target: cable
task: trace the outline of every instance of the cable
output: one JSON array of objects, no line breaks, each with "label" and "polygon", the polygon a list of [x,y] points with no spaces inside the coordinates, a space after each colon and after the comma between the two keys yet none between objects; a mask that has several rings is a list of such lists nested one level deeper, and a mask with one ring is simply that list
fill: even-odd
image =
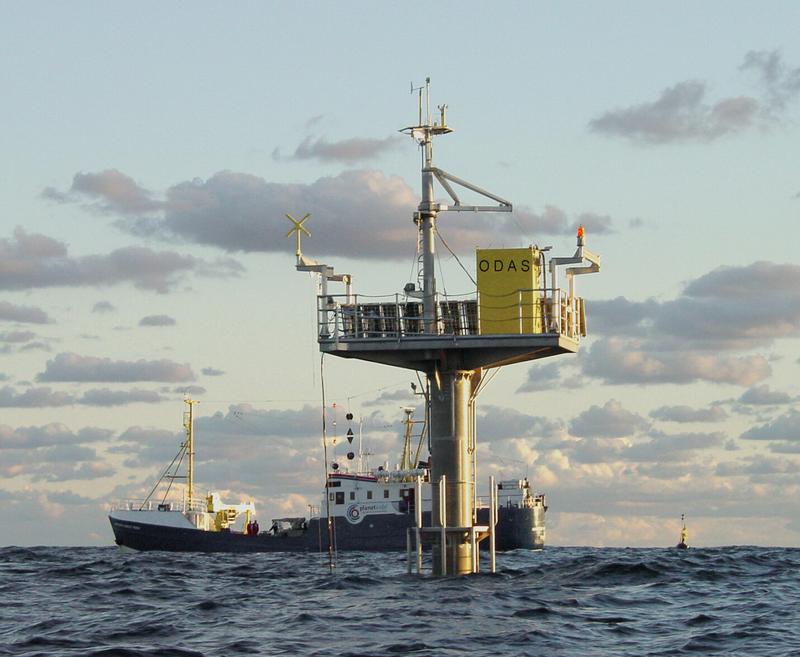
[{"label": "cable", "polygon": [[438,230],[438,228],[434,225],[434,230],[436,234],[442,242],[445,247],[451,254],[456,260],[459,265],[462,269],[467,275],[474,285],[477,287],[477,283],[473,277],[470,273],[464,266],[461,261],[455,253],[449,246],[446,241]]},{"label": "cable", "polygon": [[324,476],[325,487],[326,513],[328,533],[328,551],[329,571],[332,575],[335,566],[334,551],[334,538],[333,525],[330,508],[328,472],[327,437],[326,412],[324,365],[324,352],[320,357],[320,375],[322,402],[322,431],[325,477]]}]

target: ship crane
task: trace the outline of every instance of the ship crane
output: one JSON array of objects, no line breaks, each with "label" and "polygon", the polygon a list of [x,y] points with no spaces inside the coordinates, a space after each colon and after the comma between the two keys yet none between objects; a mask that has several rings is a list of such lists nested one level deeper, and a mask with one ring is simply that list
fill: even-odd
[{"label": "ship crane", "polygon": [[[483,370],[578,351],[581,337],[587,335],[583,300],[575,294],[575,276],[599,272],[601,259],[586,247],[584,227],[578,228],[576,252],[569,256],[547,258],[550,248],[480,249],[476,251],[477,291],[470,298],[454,298],[438,293],[434,267],[436,221],[441,212],[512,212],[512,202],[433,165],[433,138],[454,132],[447,122],[446,105],[439,105],[439,120],[433,121],[430,110],[430,78],[423,87],[411,88],[419,92],[419,123],[402,129],[422,150],[421,199],[412,219],[417,228],[422,262],[421,291],[410,282],[402,293],[364,297],[352,294],[350,277],[302,255],[300,245],[301,233],[311,234],[303,225],[308,215],[299,220],[287,215],[294,225],[287,235],[297,234],[297,270],[321,273],[321,293],[318,297],[318,342],[321,353],[415,370],[427,376],[427,429],[430,448],[431,526],[423,528],[420,514],[415,539],[418,571],[422,565],[421,536],[432,537],[434,575],[475,573],[479,567],[477,543],[488,537],[494,569],[494,521],[487,526],[475,525],[475,401],[480,389]],[[494,203],[465,205],[456,191],[457,186]],[[346,295],[328,295],[327,281],[342,281],[347,285]],[[438,202],[433,194],[435,181],[445,190],[450,202]],[[561,287],[557,276],[563,267],[567,282],[566,290]],[[491,496],[496,503],[497,489],[492,479]]]}]

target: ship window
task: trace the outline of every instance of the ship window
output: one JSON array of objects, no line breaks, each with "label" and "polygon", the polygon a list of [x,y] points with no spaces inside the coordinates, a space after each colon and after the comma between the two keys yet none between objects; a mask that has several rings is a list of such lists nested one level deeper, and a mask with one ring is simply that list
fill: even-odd
[{"label": "ship window", "polygon": [[335,503],[338,504],[344,504],[344,494],[343,490],[335,493]]},{"label": "ship window", "polygon": [[333,502],[334,500],[334,493],[329,493],[329,501]]},{"label": "ship window", "polygon": [[384,489],[384,498],[389,498],[389,491],[388,489]]},{"label": "ship window", "polygon": [[351,500],[355,500],[355,492],[350,491],[349,498]]},{"label": "ship window", "polygon": [[328,483],[328,487],[330,488],[337,487],[341,487],[341,481],[329,481]]},{"label": "ship window", "polygon": [[373,495],[373,492],[370,490],[368,490],[367,493],[367,499],[372,499]]}]

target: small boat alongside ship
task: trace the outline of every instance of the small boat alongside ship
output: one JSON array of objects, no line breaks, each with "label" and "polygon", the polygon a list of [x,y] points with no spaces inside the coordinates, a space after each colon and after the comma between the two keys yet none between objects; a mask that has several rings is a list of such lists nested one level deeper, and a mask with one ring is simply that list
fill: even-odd
[{"label": "small boat alongside ship", "polygon": [[[184,422],[186,436],[177,455],[144,501],[119,503],[112,508],[109,518],[117,545],[130,549],[199,552],[326,552],[330,550],[397,551],[405,550],[415,522],[417,504],[421,504],[424,524],[430,525],[431,494],[429,461],[418,460],[422,437],[420,433],[415,467],[411,467],[411,433],[414,422],[408,408],[406,412],[404,449],[400,463],[393,469],[382,466],[362,472],[334,462],[327,469],[327,480],[319,508],[305,517],[278,517],[260,525],[254,503],[226,504],[218,493],[212,492],[201,498],[195,497],[193,408],[196,401],[188,399]],[[495,541],[497,550],[540,549],[544,546],[546,502],[544,494],[533,494],[527,478],[499,482]],[[489,525],[490,508],[479,501],[476,507],[476,524]],[[185,491],[180,501],[174,501],[174,483],[185,479]],[[355,460],[353,452],[347,452],[348,460]]]}]

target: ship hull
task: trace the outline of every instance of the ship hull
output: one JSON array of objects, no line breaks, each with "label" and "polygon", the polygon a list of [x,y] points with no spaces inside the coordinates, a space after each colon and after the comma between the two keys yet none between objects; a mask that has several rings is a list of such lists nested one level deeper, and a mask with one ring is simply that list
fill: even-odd
[{"label": "ship hull", "polygon": [[[311,518],[306,530],[273,534],[267,532],[253,536],[231,531],[207,531],[188,526],[137,521],[135,513],[128,513],[123,517],[115,516],[113,512],[109,517],[117,545],[140,551],[255,553],[272,552],[322,552],[328,550],[329,542],[326,519]],[[414,526],[413,514],[380,514],[367,516],[356,525],[340,517],[332,519],[333,541],[337,551],[400,551],[406,549],[408,529]],[[534,509],[515,507],[500,507],[496,535],[497,550],[528,549],[539,549],[543,547],[543,516],[539,519]],[[488,524],[489,509],[479,509],[478,524]],[[422,524],[429,526],[429,513],[425,512]],[[481,548],[488,548],[488,541],[482,541]]]}]

